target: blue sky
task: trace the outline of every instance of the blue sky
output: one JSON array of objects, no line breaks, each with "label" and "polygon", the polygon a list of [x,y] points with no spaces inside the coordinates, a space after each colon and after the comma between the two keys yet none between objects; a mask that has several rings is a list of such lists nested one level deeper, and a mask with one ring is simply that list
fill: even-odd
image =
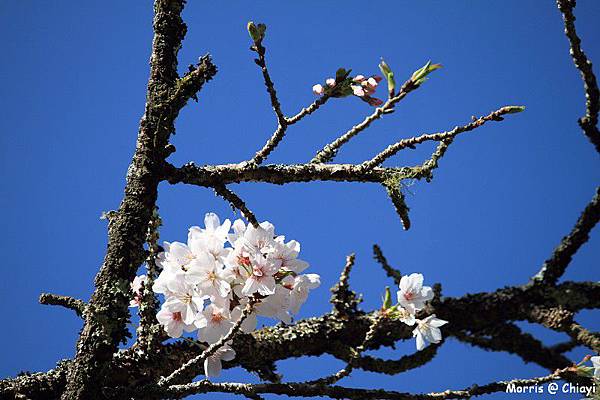
[{"label": "blue sky", "polygon": [[[180,55],[180,71],[209,51],[220,71],[201,93],[199,103],[190,103],[177,121],[176,152],[169,160],[177,165],[192,160],[202,164],[237,162],[251,157],[273,131],[275,122],[258,68],[253,64],[245,25],[248,20],[267,23],[268,61],[285,113],[292,114],[315,99],[310,87],[330,76],[341,66],[366,75],[376,73],[380,56],[385,57],[401,82],[429,59],[444,65],[425,85],[404,100],[395,112],[345,146],[336,161],[360,162],[401,137],[450,129],[505,105],[526,105],[526,111],[457,138],[429,184],[420,182],[410,187],[412,229],[405,233],[382,187],[370,184],[320,183],[287,185],[245,184],[235,188],[260,219],[274,222],[278,232],[302,242],[302,256],[322,278],[323,286],[313,293],[301,313],[302,318],[327,312],[328,287],[334,285],[347,253],[357,252],[357,264],[350,283],[364,296],[364,309],[378,307],[384,286],[391,283],[370,256],[372,243],[379,243],[389,260],[405,273],[423,272],[427,283],[442,282],[445,295],[454,296],[524,283],[539,267],[563,235],[568,232],[600,181],[600,160],[575,123],[584,110],[583,86],[569,56],[560,16],[552,2],[505,1],[501,4],[467,1],[380,2],[372,5],[356,1],[334,2],[207,2],[191,1],[184,14],[189,30]],[[118,208],[144,102],[150,48],[152,7],[150,1],[4,2],[0,5],[0,33],[2,37],[0,146],[3,276],[0,285],[0,308],[7,328],[0,330],[0,376],[51,368],[58,359],[72,356],[80,322],[70,311],[36,304],[39,293],[46,291],[88,299],[106,246],[106,223],[98,218],[103,211]],[[511,355],[470,348],[451,339],[441,348],[435,361],[421,368],[393,377],[358,371],[343,384],[416,391],[433,391],[516,377],[532,377],[546,372]],[[291,163],[308,161],[318,149],[362,119],[372,109],[356,98],[335,100],[291,130],[268,161]],[[185,240],[188,226],[200,224],[205,212],[215,211],[223,218],[235,218],[228,205],[206,189],[161,184],[159,204],[164,223],[161,233],[164,240]],[[600,3],[580,0],[576,10],[577,28],[588,56],[600,66]],[[575,258],[564,279],[599,280],[600,234],[596,229],[590,241]],[[281,361],[280,368],[287,380],[308,379],[337,370],[343,364],[329,357]],[[387,165],[412,165],[430,155],[433,146],[425,145],[392,158]],[[414,351],[413,340],[377,353],[394,359]],[[565,337],[544,329],[521,324],[551,344]],[[598,330],[598,312],[584,312],[577,318],[591,328]],[[226,371],[224,380],[254,380],[241,370]],[[586,352],[579,348],[568,355],[577,360]]]}]

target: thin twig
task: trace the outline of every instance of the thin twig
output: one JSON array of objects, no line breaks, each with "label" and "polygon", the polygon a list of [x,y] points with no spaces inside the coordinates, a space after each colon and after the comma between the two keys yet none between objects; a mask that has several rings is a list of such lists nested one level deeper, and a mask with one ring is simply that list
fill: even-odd
[{"label": "thin twig", "polygon": [[233,208],[240,210],[243,215],[255,228],[259,228],[259,223],[253,212],[248,208],[243,200],[236,194],[225,186],[226,185],[220,184],[222,185],[215,185],[214,189],[216,193],[230,203]]},{"label": "thin twig", "polygon": [[407,148],[411,148],[418,144],[428,141],[441,141],[453,138],[461,133],[471,131],[483,125],[488,121],[502,121],[501,116],[514,112],[515,107],[505,106],[464,126],[456,126],[450,131],[431,134],[425,134],[415,137],[403,139],[389,146],[370,160],[364,162],[361,166],[366,169],[371,169],[382,164],[387,159],[391,157],[401,150]]},{"label": "thin twig", "polygon": [[159,381],[159,386],[167,386],[174,383],[181,377],[197,366],[201,364],[209,357],[226,344],[239,330],[242,324],[251,313],[255,304],[255,300],[251,299],[242,312],[240,317],[230,329],[229,332],[222,337],[216,342],[212,344],[201,354],[183,364],[180,368],[172,372],[169,376],[161,378]]},{"label": "thin twig", "polygon": [[355,254],[351,254],[346,257],[346,262],[339,279],[337,283],[331,288],[332,296],[330,300],[336,313],[346,314],[350,314],[357,311],[357,307],[360,301],[357,297],[355,292],[350,289],[349,284],[349,277],[355,262]]},{"label": "thin twig", "polygon": [[596,190],[595,194],[582,213],[570,233],[562,239],[560,243],[553,252],[551,257],[545,261],[539,272],[532,278],[532,283],[546,285],[555,285],[558,280],[565,272],[573,257],[582,245],[588,241],[590,232],[600,220],[600,185]]},{"label": "thin twig", "polygon": [[398,269],[391,267],[387,260],[383,254],[381,248],[377,244],[373,244],[373,252],[375,260],[380,264],[386,273],[388,277],[391,277],[398,286],[399,286],[402,275]]},{"label": "thin twig", "polygon": [[298,122],[302,119],[308,115],[312,114],[314,112],[327,102],[331,97],[329,94],[325,94],[315,100],[312,104],[307,107],[302,109],[299,113],[291,117],[286,117],[286,122],[288,125],[292,125]]},{"label": "thin twig", "polygon": [[396,96],[390,98],[380,107],[376,108],[374,112],[368,116],[361,122],[350,129],[332,142],[323,147],[315,156],[311,161],[311,163],[323,163],[332,161],[340,147],[347,143],[349,141],[355,136],[369,127],[372,122],[380,118],[385,114],[394,109],[395,105],[399,102],[409,93],[420,86],[415,84],[410,78],[403,85]]},{"label": "thin twig", "polygon": [[383,314],[376,314],[374,317],[372,322],[369,327],[361,344],[355,349],[351,349],[351,355],[345,367],[333,374],[316,380],[305,382],[310,385],[331,385],[350,375],[353,370],[355,361],[360,358],[362,354],[373,339],[379,325],[384,318]]},{"label": "thin twig", "polygon": [[265,57],[266,49],[262,44],[262,39],[257,42],[255,41],[251,49],[257,53],[258,57],[255,62],[261,69],[266,87],[270,97],[272,107],[277,117],[278,125],[275,131],[265,144],[262,149],[258,151],[250,162],[251,164],[256,165],[261,164],[282,140],[286,131],[288,123],[281,109],[280,103],[278,99],[275,87],[268,70]]}]

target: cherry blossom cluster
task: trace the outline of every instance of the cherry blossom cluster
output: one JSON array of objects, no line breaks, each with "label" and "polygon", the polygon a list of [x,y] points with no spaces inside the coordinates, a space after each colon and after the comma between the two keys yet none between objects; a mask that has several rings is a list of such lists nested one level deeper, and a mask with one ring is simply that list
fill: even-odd
[{"label": "cherry blossom cluster", "polygon": [[[205,228],[194,226],[189,229],[187,243],[173,242],[164,242],[164,251],[157,256],[157,264],[162,270],[152,286],[154,292],[164,295],[164,302],[156,318],[170,337],[177,338],[185,332],[197,331],[198,340],[212,344],[222,339],[242,316],[243,309],[251,302],[253,308],[240,325],[242,331],[248,333],[256,329],[258,316],[271,317],[288,324],[308,297],[309,291],[320,285],[320,277],[316,274],[300,274],[308,267],[308,263],[297,258],[300,251],[300,245],[296,240],[286,241],[284,236],[276,236],[273,224],[263,221],[257,228],[238,219],[232,224],[227,218],[222,224],[215,213],[207,213],[204,220]],[[228,342],[204,362],[206,376],[218,376],[221,370],[221,360],[230,360],[235,357],[235,353]],[[130,304],[135,307],[139,302],[141,287],[146,278],[142,276],[135,279],[132,285],[134,297]]]},{"label": "cherry blossom cluster", "polygon": [[372,106],[379,106],[383,104],[382,100],[371,96],[376,90],[379,83],[383,77],[373,75],[369,77],[358,75],[354,77],[349,76],[350,71],[342,68],[337,71],[335,78],[330,78],[326,79],[325,84],[315,84],[312,88],[314,94],[321,96],[327,94],[332,97],[345,97],[351,95],[358,97]]},{"label": "cherry blossom cluster", "polygon": [[416,326],[412,333],[416,340],[416,346],[419,351],[426,347],[428,343],[436,344],[442,340],[442,335],[439,328],[449,322],[438,318],[434,314],[423,319],[416,318],[416,314],[425,307],[425,303],[433,299],[433,291],[431,287],[423,285],[424,278],[422,274],[414,273],[407,276],[402,276],[397,293],[398,304],[391,306],[391,296],[388,288],[385,298],[383,308],[386,314],[410,326]]}]

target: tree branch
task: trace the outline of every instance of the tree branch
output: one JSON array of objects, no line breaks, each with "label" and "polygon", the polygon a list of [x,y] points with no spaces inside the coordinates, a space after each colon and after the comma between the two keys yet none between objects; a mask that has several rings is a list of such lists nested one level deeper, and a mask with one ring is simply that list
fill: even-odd
[{"label": "tree branch", "polygon": [[[180,110],[179,106],[171,101],[174,93],[178,93],[177,54],[186,31],[181,15],[185,0],[154,0],[154,35],[151,55],[146,107],[140,125],[135,152],[128,171],[124,197],[116,214],[110,221],[108,245],[103,264],[95,280],[96,288],[91,298],[86,314],[86,321],[77,344],[77,354],[68,373],[67,385],[62,396],[63,400],[80,400],[98,397],[105,382],[103,378],[109,371],[109,364],[121,343],[131,336],[127,328],[129,317],[130,284],[145,256],[144,245],[147,227],[156,203],[158,185],[170,135],[175,131],[174,122]],[[216,71],[209,59],[205,59],[206,69],[202,78],[207,81]],[[190,83],[199,82],[188,77]],[[180,95],[181,102],[186,97]]]},{"label": "tree branch", "polygon": [[79,299],[68,296],[57,295],[49,293],[42,293],[39,298],[39,303],[46,305],[56,305],[64,307],[72,310],[76,312],[77,316],[84,317],[87,306],[85,302]]},{"label": "tree branch", "polygon": [[600,185],[596,190],[595,194],[582,213],[570,233],[562,239],[560,243],[555,249],[551,257],[545,261],[540,270],[532,279],[532,284],[554,285],[565,272],[573,257],[580,247],[588,241],[590,232],[596,225],[600,219]]},{"label": "tree branch", "polygon": [[259,223],[253,212],[248,208],[243,200],[236,194],[232,191],[228,189],[225,185],[216,185],[214,188],[216,194],[220,196],[230,203],[231,207],[238,209],[242,214],[254,227],[258,228]]},{"label": "tree branch", "polygon": [[391,266],[383,254],[380,248],[377,244],[373,244],[373,251],[375,260],[380,264],[386,273],[388,277],[392,278],[397,286],[398,284],[399,286],[402,275],[399,270],[396,269]]},{"label": "tree branch", "polygon": [[393,111],[395,105],[399,102],[409,93],[419,87],[410,78],[402,86],[396,96],[390,98],[380,107],[376,108],[374,112],[368,116],[361,122],[350,129],[332,142],[323,147],[315,156],[311,161],[311,163],[319,164],[320,163],[325,163],[333,160],[337,154],[339,148],[351,140],[355,136],[369,127],[371,123],[380,118],[385,114]]},{"label": "tree branch", "polygon": [[570,47],[570,53],[576,67],[580,72],[584,85],[586,100],[586,112],[584,117],[580,118],[578,122],[584,133],[595,147],[597,152],[600,154],[600,133],[598,129],[598,116],[600,109],[600,93],[595,75],[594,74],[591,62],[581,48],[581,41],[576,32],[575,25],[575,18],[573,11],[576,3],[575,0],[557,0],[558,7],[563,17],[565,29],[564,31],[569,41]]},{"label": "tree branch", "polygon": [[486,116],[481,117],[466,125],[462,126],[456,126],[450,131],[431,134],[426,134],[401,140],[389,146],[370,160],[365,162],[360,166],[366,169],[371,169],[382,164],[387,159],[391,157],[401,150],[407,148],[412,148],[416,145],[428,141],[442,141],[452,139],[461,133],[471,131],[483,125],[488,121],[503,121],[502,115],[510,114],[521,111],[523,107],[513,106],[505,106],[493,112]]},{"label": "tree branch", "polygon": [[201,381],[183,385],[172,386],[163,393],[171,398],[178,399],[193,394],[216,392],[231,393],[247,395],[266,393],[299,397],[311,397],[324,396],[337,399],[345,398],[349,399],[372,400],[381,399],[398,400],[459,399],[505,391],[508,386],[520,387],[537,385],[559,379],[567,373],[567,369],[563,369],[546,376],[530,379],[518,379],[494,382],[483,385],[475,385],[462,390],[447,390],[443,392],[424,394],[416,394],[378,389],[363,389],[294,382],[286,383],[253,384],[233,383],[214,383],[207,381]]}]

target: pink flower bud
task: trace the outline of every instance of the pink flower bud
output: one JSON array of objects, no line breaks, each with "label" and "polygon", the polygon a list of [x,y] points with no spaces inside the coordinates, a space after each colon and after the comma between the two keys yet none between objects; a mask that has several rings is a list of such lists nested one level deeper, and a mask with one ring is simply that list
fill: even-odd
[{"label": "pink flower bud", "polygon": [[365,77],[362,75],[358,75],[352,79],[354,80],[352,81],[357,82],[361,82],[365,80]]},{"label": "pink flower bud", "polygon": [[332,87],[334,87],[336,83],[335,79],[331,78],[328,78],[326,81],[327,86]]},{"label": "pink flower bud", "polygon": [[383,78],[380,76],[376,75],[372,77],[378,82],[378,83],[382,81]]},{"label": "pink flower bud", "polygon": [[370,77],[367,81],[367,82],[370,86],[374,88],[377,87],[378,82],[374,77]]},{"label": "pink flower bud", "polygon": [[324,91],[324,87],[320,84],[317,84],[312,87],[312,89],[313,93],[317,95],[323,95]]},{"label": "pink flower bud", "polygon": [[351,87],[354,95],[361,97],[365,96],[366,93],[362,87],[357,85],[352,85]]}]

